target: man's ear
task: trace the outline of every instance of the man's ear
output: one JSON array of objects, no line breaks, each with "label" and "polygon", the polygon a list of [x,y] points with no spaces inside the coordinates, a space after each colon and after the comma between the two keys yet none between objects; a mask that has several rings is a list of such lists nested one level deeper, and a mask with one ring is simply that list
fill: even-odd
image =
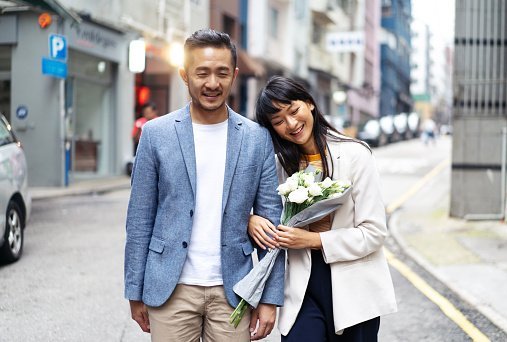
[{"label": "man's ear", "polygon": [[188,76],[185,69],[182,67],[180,67],[179,70],[179,74],[185,84],[188,85]]},{"label": "man's ear", "polygon": [[233,75],[233,82],[234,82],[238,74],[239,70],[240,69],[236,67],[234,70]]}]

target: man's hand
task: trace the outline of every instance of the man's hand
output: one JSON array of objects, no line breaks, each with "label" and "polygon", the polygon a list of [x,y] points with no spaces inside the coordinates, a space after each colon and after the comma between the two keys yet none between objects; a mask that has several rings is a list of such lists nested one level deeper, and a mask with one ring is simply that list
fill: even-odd
[{"label": "man's hand", "polygon": [[259,304],[257,308],[252,311],[251,318],[250,326],[251,340],[259,340],[268,336],[271,332],[274,326],[276,317],[276,305],[272,304]]},{"label": "man's hand", "polygon": [[148,313],[147,309],[143,302],[139,301],[130,300],[131,317],[134,320],[138,323],[141,328],[143,332],[145,332],[149,333],[150,331],[150,327]]}]

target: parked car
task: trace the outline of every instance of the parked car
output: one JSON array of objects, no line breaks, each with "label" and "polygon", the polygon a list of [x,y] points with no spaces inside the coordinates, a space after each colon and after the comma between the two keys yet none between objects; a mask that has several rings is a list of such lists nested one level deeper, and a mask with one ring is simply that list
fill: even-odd
[{"label": "parked car", "polygon": [[13,262],[18,260],[21,256],[23,251],[24,237],[24,229],[30,215],[31,207],[31,198],[28,192],[27,167],[25,155],[20,142],[15,136],[9,123],[4,116],[0,113],[0,260],[3,262]]},{"label": "parked car", "polygon": [[382,133],[386,136],[388,144],[389,143],[396,141],[396,133],[394,125],[394,119],[392,115],[386,115],[380,117],[379,121]]},{"label": "parked car", "polygon": [[393,123],[396,131],[397,132],[398,140],[405,140],[409,134],[408,121],[408,117],[406,113],[400,113],[396,115],[395,115],[393,119]]}]

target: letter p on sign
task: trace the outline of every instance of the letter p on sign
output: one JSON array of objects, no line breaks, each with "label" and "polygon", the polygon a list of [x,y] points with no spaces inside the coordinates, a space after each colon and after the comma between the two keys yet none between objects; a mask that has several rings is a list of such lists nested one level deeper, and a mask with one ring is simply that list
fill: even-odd
[{"label": "letter p on sign", "polygon": [[49,36],[49,46],[50,58],[55,59],[61,60],[65,61],[67,58],[67,42],[65,37],[66,36],[53,34]]}]

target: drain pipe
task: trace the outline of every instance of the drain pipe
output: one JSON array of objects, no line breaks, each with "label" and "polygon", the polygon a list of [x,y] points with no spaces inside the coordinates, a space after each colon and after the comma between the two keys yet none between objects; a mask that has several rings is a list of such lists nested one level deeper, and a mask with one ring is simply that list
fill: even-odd
[{"label": "drain pipe", "polygon": [[495,214],[468,214],[464,215],[464,220],[503,220],[505,217],[505,212],[506,182],[506,168],[507,156],[506,158],[507,150],[507,127],[502,127],[502,141],[501,172],[501,213]]}]

